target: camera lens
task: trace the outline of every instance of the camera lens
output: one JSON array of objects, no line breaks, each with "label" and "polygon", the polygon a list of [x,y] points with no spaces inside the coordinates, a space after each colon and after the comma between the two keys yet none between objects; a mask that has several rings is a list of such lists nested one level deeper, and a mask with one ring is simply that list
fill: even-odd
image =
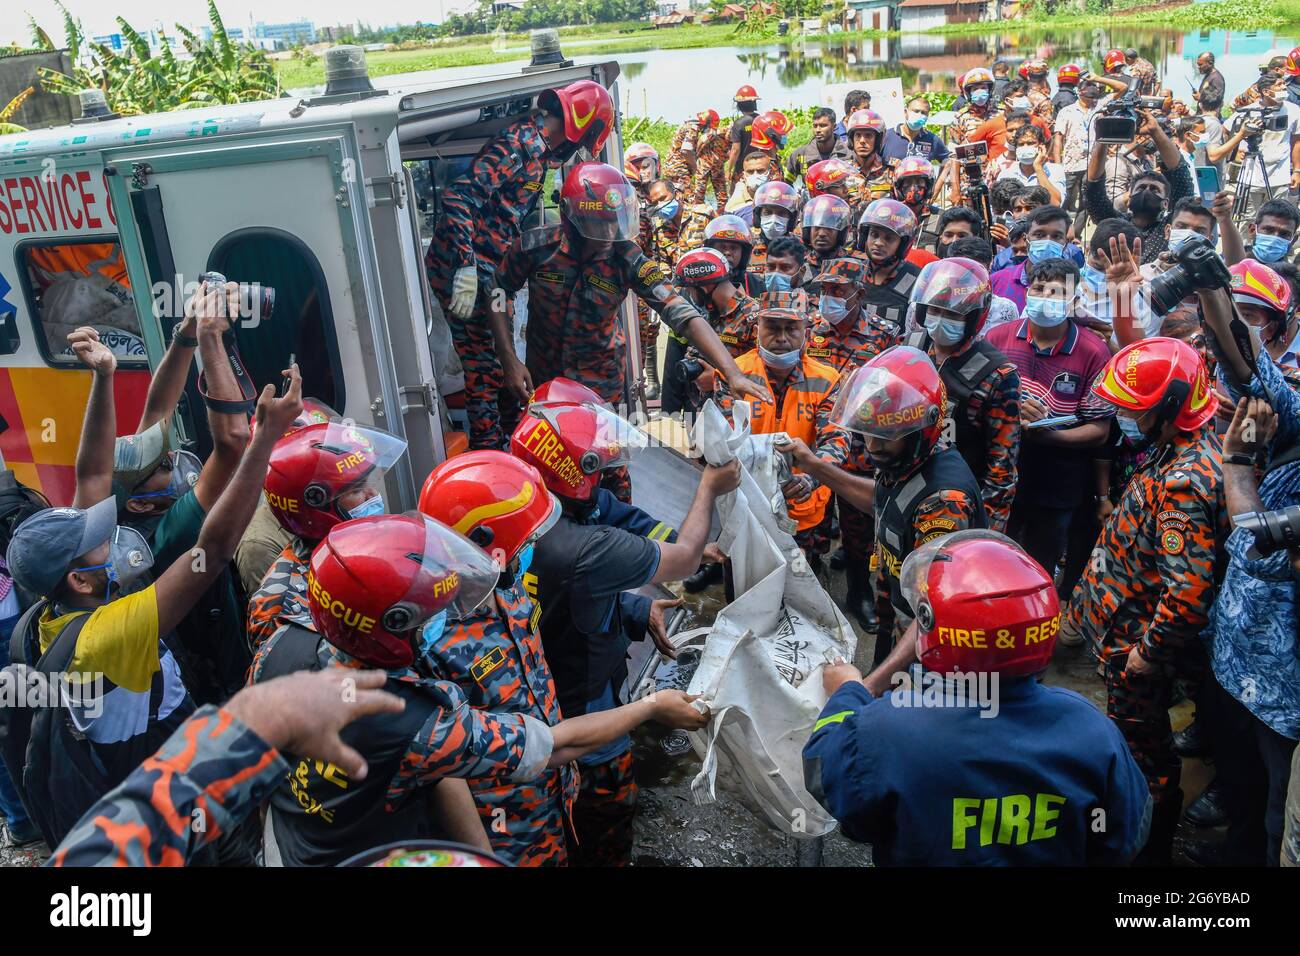
[{"label": "camera lens", "polygon": [[1176,308],[1181,301],[1196,291],[1187,269],[1179,263],[1153,278],[1148,284],[1148,295],[1150,304],[1155,314],[1163,316]]}]

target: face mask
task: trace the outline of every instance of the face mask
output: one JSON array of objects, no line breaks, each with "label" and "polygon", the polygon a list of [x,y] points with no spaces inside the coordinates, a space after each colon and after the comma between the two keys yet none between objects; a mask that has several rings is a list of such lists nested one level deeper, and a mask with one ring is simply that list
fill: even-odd
[{"label": "face mask", "polygon": [[990,91],[983,89],[974,90],[970,95],[970,100],[973,105],[982,106],[988,103],[990,96]]},{"label": "face mask", "polygon": [[1030,100],[1026,97],[1020,97],[1010,101],[1010,105],[1015,109],[1023,109],[1028,110],[1031,106]]},{"label": "face mask", "polygon": [[1030,165],[1036,160],[1038,153],[1038,147],[1033,145],[1023,145],[1017,147],[1015,155],[1018,162],[1025,165]]},{"label": "face mask", "polygon": [[820,299],[820,311],[823,317],[833,324],[838,326],[848,315],[850,310],[847,304],[847,299],[831,295],[823,294]]},{"label": "face mask", "polygon": [[935,254],[941,259],[948,257],[948,249],[952,243],[937,242],[935,248]]},{"label": "face mask", "polygon": [[769,180],[769,175],[762,173],[753,173],[745,175],[745,179],[747,186],[751,192],[755,191]]},{"label": "face mask", "polygon": [[780,238],[786,234],[789,226],[788,217],[780,213],[761,213],[760,218],[760,227],[765,237],[772,239]]},{"label": "face mask", "polygon": [[655,209],[652,214],[662,220],[666,221],[674,219],[677,215],[680,209],[680,204],[678,200],[674,199],[665,202]]},{"label": "face mask", "polygon": [[1202,137],[1194,140],[1194,145],[1198,148],[1205,148],[1212,144],[1213,140],[1213,136],[1207,133]]},{"label": "face mask", "polygon": [[1028,250],[1028,257],[1030,261],[1036,263],[1052,258],[1062,257],[1064,253],[1064,245],[1052,240],[1041,239],[1029,241]]},{"label": "face mask", "polygon": [[797,349],[784,353],[777,353],[771,352],[759,345],[758,350],[762,359],[767,366],[776,369],[789,369],[798,364],[801,356],[801,350]]},{"label": "face mask", "polygon": [[535,547],[535,543],[530,543],[521,550],[517,556],[517,571],[515,583],[518,583],[529,569],[533,558]]},{"label": "face mask", "polygon": [[789,292],[792,288],[791,278],[787,274],[776,272],[765,273],[764,280],[766,291],[770,293],[775,292]]},{"label": "face mask", "polygon": [[1105,272],[1085,264],[1081,269],[1081,277],[1092,286],[1099,287],[1105,285]]},{"label": "face mask", "polygon": [[153,565],[153,554],[143,535],[131,527],[117,526],[111,543],[108,560],[101,564],[71,569],[77,572],[104,570],[107,576],[105,598],[114,597],[114,592],[125,593],[132,583],[143,578]]},{"label": "face mask", "polygon": [[927,315],[924,325],[928,333],[937,344],[944,346],[952,346],[958,344],[964,337],[966,333],[966,323],[964,319],[942,318],[932,315]]},{"label": "face mask", "polygon": [[906,189],[900,198],[906,204],[910,206],[917,205],[925,200],[927,191],[925,186],[911,186]]},{"label": "face mask", "polygon": [[1141,190],[1134,193],[1130,201],[1130,208],[1132,212],[1153,216],[1158,216],[1164,208],[1164,201],[1158,194],[1150,190]]},{"label": "face mask", "polygon": [[445,608],[428,620],[422,630],[419,643],[419,657],[427,656],[437,645],[444,633],[448,616]]},{"label": "face mask", "polygon": [[1121,430],[1125,437],[1133,444],[1140,444],[1146,441],[1146,436],[1138,425],[1137,420],[1123,416],[1116,416]]},{"label": "face mask", "polygon": [[1068,303],[1062,300],[1045,297],[1031,296],[1026,296],[1026,304],[1022,314],[1024,318],[1041,327],[1050,328],[1058,326],[1067,319]]},{"label": "face mask", "polygon": [[908,112],[907,125],[912,131],[918,131],[925,127],[928,120],[928,115],[913,112]]},{"label": "face mask", "polygon": [[193,453],[178,451],[170,454],[171,466],[169,482],[167,487],[158,491],[133,493],[129,496],[134,499],[167,498],[173,500],[177,500],[190,490],[197,482],[202,466],[200,461]]},{"label": "face mask", "polygon": [[1282,259],[1290,249],[1291,243],[1277,236],[1257,233],[1253,243],[1253,250],[1255,258],[1264,263],[1273,263]]},{"label": "face mask", "polygon": [[354,519],[383,514],[385,513],[385,507],[382,495],[376,494],[349,511],[348,515],[350,519]]},{"label": "face mask", "polygon": [[1175,251],[1186,241],[1197,235],[1195,231],[1191,229],[1179,228],[1181,229],[1171,229],[1168,240],[1168,248],[1171,252]]}]

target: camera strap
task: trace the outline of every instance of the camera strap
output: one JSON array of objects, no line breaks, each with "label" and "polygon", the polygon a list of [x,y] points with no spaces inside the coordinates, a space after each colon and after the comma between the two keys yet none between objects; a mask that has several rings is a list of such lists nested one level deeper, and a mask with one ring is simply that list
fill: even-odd
[{"label": "camera strap", "polygon": [[208,408],[220,414],[252,414],[256,405],[257,390],[239,353],[235,336],[231,329],[222,334],[222,342],[233,373],[244,399],[235,401],[211,398],[208,394],[204,372],[199,374],[197,388]]}]

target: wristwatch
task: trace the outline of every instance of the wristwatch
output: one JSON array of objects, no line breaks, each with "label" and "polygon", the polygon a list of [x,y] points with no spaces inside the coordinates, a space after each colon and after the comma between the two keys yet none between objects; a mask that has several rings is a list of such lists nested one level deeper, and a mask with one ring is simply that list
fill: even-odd
[{"label": "wristwatch", "polygon": [[1223,456],[1223,464],[1227,464],[1254,467],[1256,463],[1255,457],[1244,453],[1234,453]]}]

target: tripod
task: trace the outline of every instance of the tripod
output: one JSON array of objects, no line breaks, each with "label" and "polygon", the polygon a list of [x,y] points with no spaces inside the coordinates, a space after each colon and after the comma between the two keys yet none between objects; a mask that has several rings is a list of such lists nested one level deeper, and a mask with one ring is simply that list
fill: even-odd
[{"label": "tripod", "polygon": [[[1237,190],[1233,205],[1232,218],[1238,225],[1244,224],[1250,204],[1250,195],[1253,188],[1263,188],[1266,201],[1273,199],[1273,190],[1269,181],[1268,172],[1259,148],[1259,140],[1248,137],[1246,141],[1246,152],[1237,175]],[[1248,186],[1245,184],[1254,177],[1247,177],[1247,170],[1253,170],[1257,173],[1260,187]]]}]

